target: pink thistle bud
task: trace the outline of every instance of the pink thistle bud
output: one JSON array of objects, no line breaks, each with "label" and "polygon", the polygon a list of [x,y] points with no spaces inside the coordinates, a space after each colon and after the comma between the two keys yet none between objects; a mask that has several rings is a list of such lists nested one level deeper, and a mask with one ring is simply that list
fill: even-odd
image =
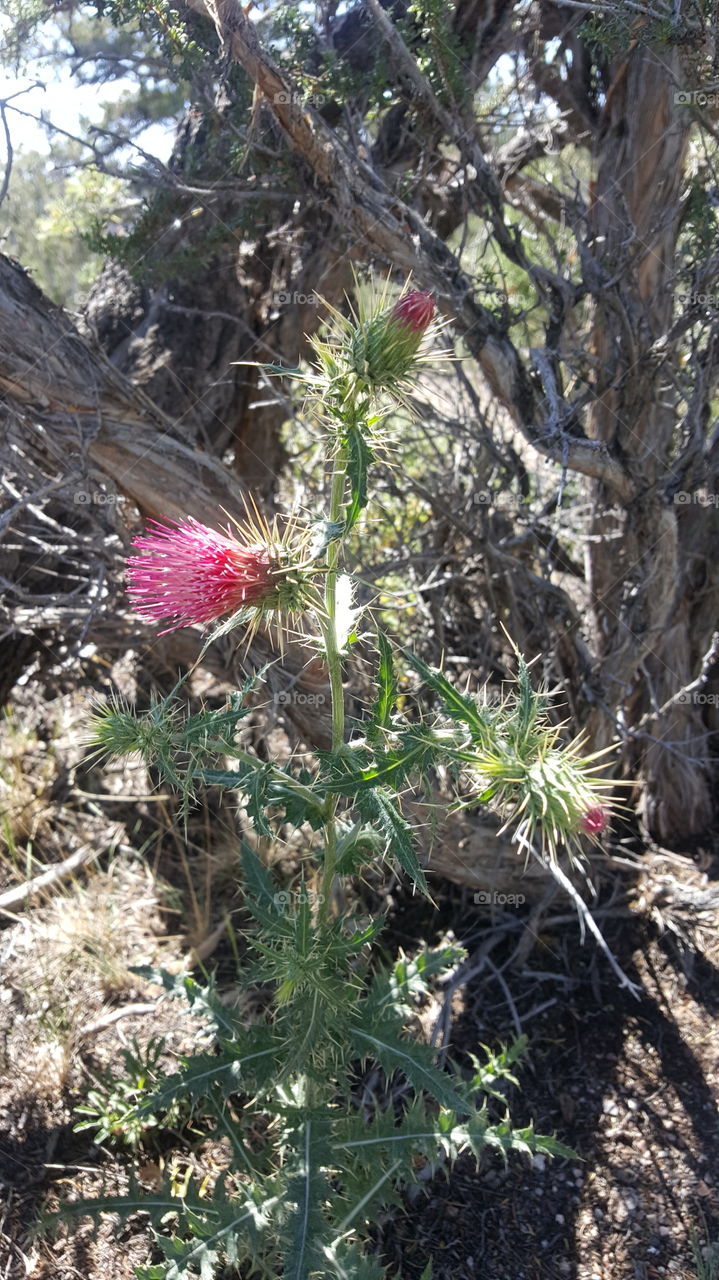
[{"label": "pink thistle bud", "polygon": [[375,391],[386,390],[397,393],[407,386],[422,361],[421,349],[424,336],[431,326],[435,313],[435,304],[431,294],[414,290],[404,295],[391,308],[381,311],[359,325],[351,337],[349,349],[349,362],[352,369],[365,386]]},{"label": "pink thistle bud", "polygon": [[127,560],[128,592],[139,615],[149,621],[168,621],[172,624],[159,634],[197,623],[204,624],[239,610],[242,606],[262,603],[270,597],[274,589],[272,557],[268,546],[244,544],[235,538],[223,535],[189,517],[185,522],[164,525],[154,521],[150,522],[154,527],[148,535],[135,538],[132,545],[140,554]]},{"label": "pink thistle bud", "polygon": [[586,810],[582,818],[582,825],[584,830],[587,835],[594,836],[600,834],[605,828],[607,824],[607,817],[604,809],[600,806],[593,806]]},{"label": "pink thistle bud", "polygon": [[411,329],[413,333],[423,334],[433,320],[435,313],[435,304],[432,295],[427,292],[414,290],[401,297],[393,308],[391,314],[393,319],[402,323]]}]

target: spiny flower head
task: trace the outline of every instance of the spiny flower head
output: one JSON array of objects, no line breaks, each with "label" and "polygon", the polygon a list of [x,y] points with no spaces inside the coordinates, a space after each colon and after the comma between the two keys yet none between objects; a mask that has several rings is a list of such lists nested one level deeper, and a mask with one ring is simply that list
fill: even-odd
[{"label": "spiny flower head", "polygon": [[315,335],[310,341],[316,357],[315,370],[302,378],[315,402],[321,406],[325,417],[346,425],[348,408],[360,403],[364,415],[372,408],[372,443],[383,442],[377,426],[390,411],[393,402],[410,409],[409,397],[417,376],[426,363],[447,359],[447,353],[434,341],[446,322],[438,323],[435,302],[430,293],[405,287],[398,298],[391,299],[391,284],[388,276],[381,291],[368,291],[360,279],[356,279],[357,311],[350,303],[348,316],[324,301],[330,322],[324,335]]},{"label": "spiny flower head", "polygon": [[147,621],[168,623],[160,634],[193,624],[206,624],[229,616],[230,623],[254,622],[253,630],[265,615],[272,612],[291,614],[300,613],[306,604],[307,580],[303,553],[306,537],[298,536],[298,526],[290,520],[283,535],[279,536],[276,520],[271,528],[256,511],[254,520],[236,524],[237,534],[228,525],[226,533],[220,533],[190,517],[181,522],[150,522],[150,532],[133,540],[134,553],[127,562],[128,593],[138,614]]},{"label": "spiny flower head", "polygon": [[537,731],[521,742],[510,743],[501,735],[495,744],[477,753],[475,767],[479,775],[490,783],[493,798],[506,816],[505,828],[513,827],[521,845],[538,838],[542,850],[554,861],[561,846],[571,857],[573,850],[581,855],[580,833],[585,833],[594,843],[607,824],[609,802],[605,794],[613,784],[594,772],[596,758],[604,753],[583,756],[581,738],[565,745],[560,742],[557,726],[537,725]]},{"label": "spiny flower head", "polygon": [[554,864],[560,849],[583,856],[583,835],[594,843],[620,805],[611,795],[617,786],[634,784],[601,776],[604,757],[615,748],[611,746],[586,755],[583,735],[565,743],[562,724],[554,723],[551,692],[545,688],[535,688],[528,665],[508,635],[517,660],[517,674],[498,698],[488,702],[486,698],[456,689],[440,671],[434,670],[415,655],[408,654],[412,665],[444,705],[434,734],[448,760],[461,768],[468,784],[461,806],[491,802],[505,819],[503,831],[513,827],[515,840],[530,852],[536,836],[541,854]]},{"label": "spiny flower head", "polygon": [[93,713],[88,722],[89,732],[85,742],[93,747],[95,758],[108,758],[126,756],[138,756],[148,765],[153,765],[165,757],[170,758],[177,722],[177,713],[169,707],[169,700],[152,696],[149,709],[140,713],[123,697],[116,693],[106,700],[98,697],[94,700]]},{"label": "spiny flower head", "polygon": [[135,538],[133,548],[139,553],[127,561],[128,592],[136,610],[144,620],[171,623],[161,634],[195,623],[205,624],[268,597],[272,589],[272,565],[267,547],[246,545],[188,518],[185,522],[168,524],[151,521],[148,535]]},{"label": "spiny flower head", "polygon": [[422,342],[435,316],[435,303],[430,293],[413,290],[403,295],[391,308],[380,311],[364,323],[360,322],[352,336],[349,357],[350,366],[357,378],[373,390],[396,390],[411,373],[416,364]]}]

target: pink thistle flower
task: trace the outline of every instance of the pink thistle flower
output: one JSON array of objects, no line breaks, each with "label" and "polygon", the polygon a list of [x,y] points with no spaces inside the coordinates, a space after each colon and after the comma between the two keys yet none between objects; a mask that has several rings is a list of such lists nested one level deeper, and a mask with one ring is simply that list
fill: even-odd
[{"label": "pink thistle flower", "polygon": [[146,620],[171,623],[161,634],[196,623],[205,624],[250,605],[265,603],[274,592],[273,562],[269,546],[244,544],[235,538],[221,534],[190,517],[186,521],[163,524],[151,520],[152,529],[147,535],[135,538],[132,545],[140,554],[127,559],[128,593],[138,614]]},{"label": "pink thistle flower", "polygon": [[586,834],[590,836],[595,836],[601,833],[605,828],[607,824],[607,816],[605,810],[600,806],[592,806],[584,812],[582,819],[582,825]]},{"label": "pink thistle flower", "polygon": [[422,335],[431,323],[435,314],[435,303],[431,293],[414,290],[409,292],[399,299],[392,309],[391,318],[401,323],[414,333]]}]

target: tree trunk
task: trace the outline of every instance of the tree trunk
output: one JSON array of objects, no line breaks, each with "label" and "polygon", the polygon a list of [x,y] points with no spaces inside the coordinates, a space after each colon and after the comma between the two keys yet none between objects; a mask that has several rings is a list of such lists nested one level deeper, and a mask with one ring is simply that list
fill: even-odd
[{"label": "tree trunk", "polygon": [[[704,832],[711,816],[708,740],[700,708],[687,699],[657,714],[667,701],[692,680],[711,641],[713,620],[697,625],[688,560],[690,553],[701,573],[716,580],[715,562],[711,562],[713,509],[682,506],[671,501],[671,454],[677,419],[677,399],[671,378],[672,343],[664,340],[671,328],[675,264],[689,118],[673,99],[682,75],[678,52],[663,49],[661,59],[651,47],[640,44],[614,65],[600,132],[591,218],[595,260],[605,282],[597,300],[591,352],[602,391],[590,410],[589,433],[622,459],[637,488],[632,502],[618,505],[601,481],[593,484],[595,509],[588,554],[588,579],[592,594],[595,650],[603,699],[590,717],[589,732],[599,748],[617,736],[617,708],[627,704],[629,726],[643,723],[631,754],[645,781],[646,822],[653,835],[665,841]],[[689,513],[693,543],[687,543]]]}]

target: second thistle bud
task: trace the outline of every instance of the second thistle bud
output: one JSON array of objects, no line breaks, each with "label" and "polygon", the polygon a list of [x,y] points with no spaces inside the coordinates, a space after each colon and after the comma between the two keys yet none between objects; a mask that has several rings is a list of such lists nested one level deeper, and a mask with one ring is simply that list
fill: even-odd
[{"label": "second thistle bud", "polygon": [[607,824],[607,818],[605,810],[601,806],[595,805],[588,808],[584,813],[582,817],[582,826],[584,831],[587,835],[595,837],[601,833],[605,828]]},{"label": "second thistle bud", "polygon": [[413,290],[407,293],[396,302],[393,307],[371,318],[360,326],[353,335],[350,353],[350,364],[354,373],[369,387],[376,390],[391,390],[397,388],[407,377],[415,366],[423,338],[435,316],[435,303],[430,293]]}]

